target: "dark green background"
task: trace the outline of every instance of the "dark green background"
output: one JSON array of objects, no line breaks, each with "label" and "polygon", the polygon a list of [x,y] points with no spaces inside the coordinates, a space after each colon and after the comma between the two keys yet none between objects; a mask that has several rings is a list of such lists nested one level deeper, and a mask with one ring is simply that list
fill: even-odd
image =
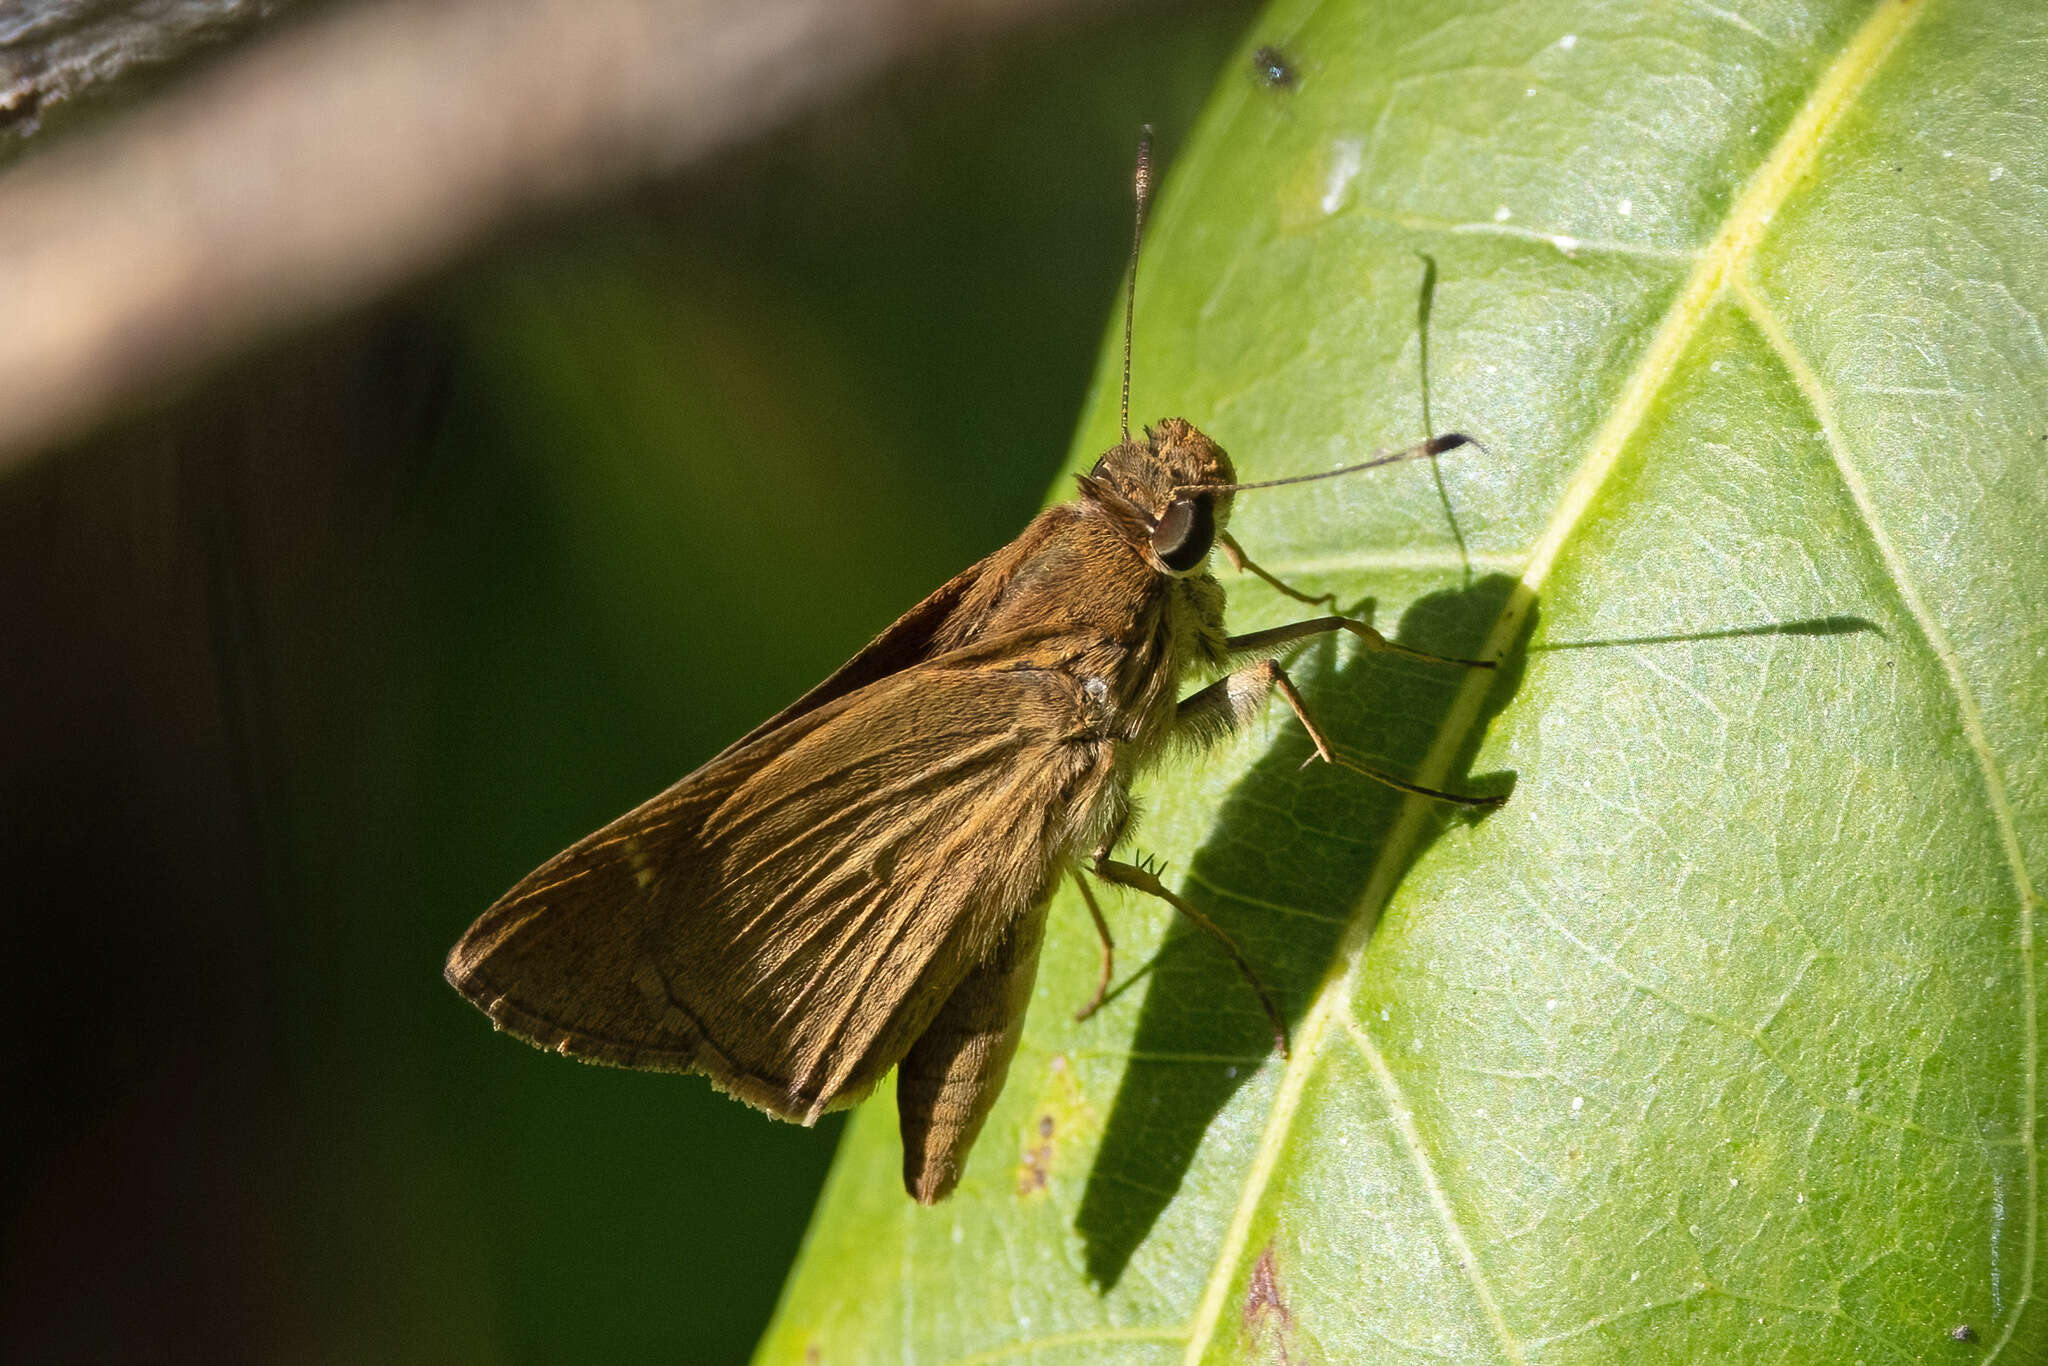
[{"label": "dark green background", "polygon": [[7,1091],[0,1355],[13,1360],[739,1360],[768,1316],[837,1133],[776,1125],[690,1080],[582,1068],[498,1037],[439,980],[444,950],[496,893],[560,846],[665,785],[815,680],[928,588],[1012,535],[1042,498],[1081,407],[1127,247],[1129,158],[1139,122],[1158,123],[1165,157],[1220,78],[1251,17],[1248,5],[1214,3],[1080,23],[938,58],[685,178],[520,233],[398,301],[297,337],[1,484],[0,838]]}]

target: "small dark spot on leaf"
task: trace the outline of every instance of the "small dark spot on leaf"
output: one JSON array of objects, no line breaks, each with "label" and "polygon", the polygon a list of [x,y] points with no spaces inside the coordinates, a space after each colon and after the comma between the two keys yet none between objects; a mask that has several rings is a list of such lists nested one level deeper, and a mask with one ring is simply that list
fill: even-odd
[{"label": "small dark spot on leaf", "polygon": [[1017,1193],[1021,1197],[1043,1191],[1048,1183],[1053,1150],[1052,1138],[1055,1128],[1054,1117],[1048,1113],[1040,1116],[1036,1128],[1039,1142],[1026,1146],[1018,1174]]},{"label": "small dark spot on leaf", "polygon": [[1960,1343],[1973,1343],[1979,1340],[1976,1330],[1970,1325],[1965,1323],[1957,1325],[1951,1329],[1948,1336],[1954,1341]]},{"label": "small dark spot on leaf", "polygon": [[1294,1313],[1287,1304],[1279,1281],[1275,1251],[1269,1242],[1262,1250],[1249,1279],[1242,1315],[1243,1328],[1252,1348],[1283,1366],[1291,1366],[1296,1359],[1293,1354]]},{"label": "small dark spot on leaf", "polygon": [[1263,44],[1252,53],[1252,65],[1257,79],[1270,90],[1291,90],[1298,84],[1299,75],[1291,59],[1279,47]]},{"label": "small dark spot on leaf", "polygon": [[804,1359],[808,1366],[818,1366],[822,1361],[821,1349],[815,1344],[807,1345]]}]

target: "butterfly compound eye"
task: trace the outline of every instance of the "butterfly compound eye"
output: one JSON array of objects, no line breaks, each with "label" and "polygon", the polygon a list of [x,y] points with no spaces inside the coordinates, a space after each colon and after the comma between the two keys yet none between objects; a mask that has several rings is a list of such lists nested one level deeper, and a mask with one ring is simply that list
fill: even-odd
[{"label": "butterfly compound eye", "polygon": [[1152,531],[1150,540],[1153,552],[1167,569],[1175,573],[1187,573],[1202,564],[1211,550],[1215,533],[1214,510],[1207,498],[1175,499]]}]

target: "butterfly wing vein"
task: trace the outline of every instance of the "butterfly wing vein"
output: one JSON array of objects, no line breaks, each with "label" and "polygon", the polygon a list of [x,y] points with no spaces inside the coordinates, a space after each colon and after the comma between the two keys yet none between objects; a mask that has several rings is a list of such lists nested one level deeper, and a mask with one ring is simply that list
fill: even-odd
[{"label": "butterfly wing vein", "polygon": [[841,696],[737,747],[556,857],[512,889],[476,923],[450,956],[448,978],[502,1027],[540,1046],[598,1063],[706,1074],[721,1088],[780,1117],[806,1122],[859,1100],[902,1058],[961,982],[1045,892],[1067,857],[1099,828],[1115,757],[1100,717],[1069,674],[1048,668],[947,668],[944,656]]}]

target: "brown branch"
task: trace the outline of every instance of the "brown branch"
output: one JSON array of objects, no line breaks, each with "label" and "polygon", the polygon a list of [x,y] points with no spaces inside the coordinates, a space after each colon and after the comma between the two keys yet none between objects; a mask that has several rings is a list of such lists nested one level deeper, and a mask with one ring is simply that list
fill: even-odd
[{"label": "brown branch", "polygon": [[174,61],[196,49],[232,37],[282,8],[286,0],[15,0],[0,8],[0,133],[24,139],[37,131],[42,114],[54,105],[112,85],[134,72]]},{"label": "brown branch", "polygon": [[355,305],[446,260],[496,227],[537,208],[673,169],[809,107],[892,63],[943,42],[1066,7],[1067,0],[379,0],[273,36],[102,135],[57,147],[0,178],[0,472],[270,333]]}]

